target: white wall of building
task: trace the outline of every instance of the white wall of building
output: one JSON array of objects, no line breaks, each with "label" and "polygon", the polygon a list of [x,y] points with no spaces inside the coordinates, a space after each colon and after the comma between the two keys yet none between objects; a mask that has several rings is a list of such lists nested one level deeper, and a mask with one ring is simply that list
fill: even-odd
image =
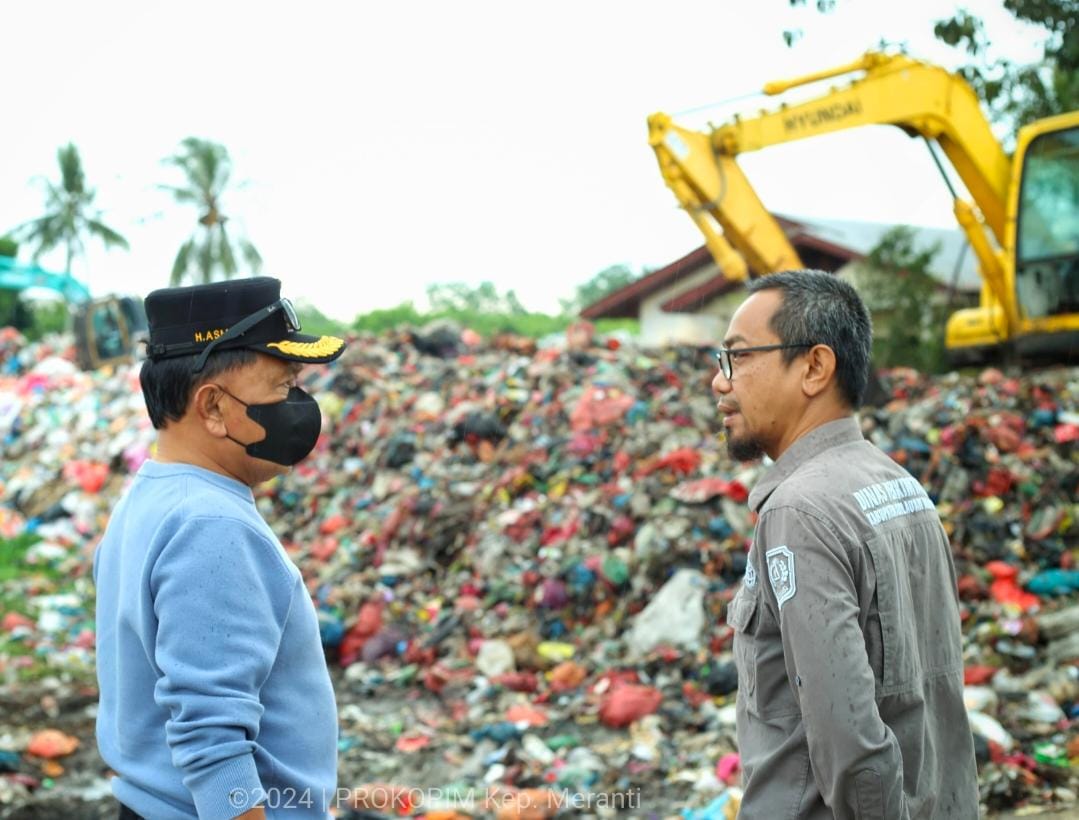
[{"label": "white wall of building", "polygon": [[694,274],[642,300],[640,311],[640,342],[643,347],[656,348],[674,344],[707,345],[717,344],[726,328],[726,321],[710,312],[711,305],[704,307],[700,313],[675,313],[663,311],[662,306],[666,301],[715,277],[718,268],[711,263]]}]

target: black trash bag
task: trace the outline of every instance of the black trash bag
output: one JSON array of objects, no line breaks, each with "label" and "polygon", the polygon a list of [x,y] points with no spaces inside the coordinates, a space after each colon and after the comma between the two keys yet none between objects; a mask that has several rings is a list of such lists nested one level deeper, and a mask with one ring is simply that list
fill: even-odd
[{"label": "black trash bag", "polygon": [[711,696],[725,696],[738,689],[738,677],[737,668],[733,661],[715,665],[710,668],[703,687]]},{"label": "black trash bag", "polygon": [[420,353],[441,358],[452,358],[458,356],[461,349],[460,333],[449,327],[439,326],[423,333],[414,331],[410,334],[412,344]]},{"label": "black trash bag", "polygon": [[384,456],[384,464],[391,469],[398,469],[408,464],[413,460],[416,450],[415,436],[410,433],[403,433],[392,436],[387,444]]},{"label": "black trash bag", "polygon": [[453,443],[455,444],[470,438],[475,438],[496,443],[505,438],[507,431],[498,417],[490,413],[480,412],[471,412],[455,424],[453,430]]}]

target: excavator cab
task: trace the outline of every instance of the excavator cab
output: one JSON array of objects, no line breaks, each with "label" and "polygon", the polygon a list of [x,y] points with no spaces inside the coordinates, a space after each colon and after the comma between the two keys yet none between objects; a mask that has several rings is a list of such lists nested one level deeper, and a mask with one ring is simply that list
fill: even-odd
[{"label": "excavator cab", "polygon": [[130,361],[138,352],[138,345],[148,336],[148,327],[142,300],[136,297],[123,296],[96,299],[78,306],[73,313],[73,325],[77,363],[82,369],[89,370]]},{"label": "excavator cab", "polygon": [[[983,363],[997,348],[1008,361],[1069,360],[1079,358],[1079,111],[1031,123],[1019,131],[1008,193],[1008,216],[1003,246],[988,259],[998,258],[1003,287],[996,290],[984,284],[979,307],[959,310],[949,320],[947,330],[949,357],[953,364]],[[1005,307],[1000,295],[1012,295],[1012,308]]]},{"label": "excavator cab", "polygon": [[1079,123],[1068,127],[1038,133],[1027,141],[1022,159],[1021,179],[1016,216],[1016,251],[1015,268],[1017,296],[1022,313],[1032,319],[1079,313]]}]

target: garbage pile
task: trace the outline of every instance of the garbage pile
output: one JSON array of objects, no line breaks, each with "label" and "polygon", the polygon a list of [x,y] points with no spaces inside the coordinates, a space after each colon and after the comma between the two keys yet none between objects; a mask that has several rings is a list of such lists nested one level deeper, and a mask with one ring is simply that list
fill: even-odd
[{"label": "garbage pile", "polygon": [[[734,818],[741,799],[733,710],[738,683],[724,611],[744,573],[752,529],[745,498],[763,467],[728,461],[709,388],[715,367],[707,351],[685,348],[653,353],[574,329],[567,342],[543,343],[507,336],[484,342],[468,331],[442,326],[355,339],[341,360],[304,376],[325,413],[324,435],[311,458],[257,492],[258,506],[302,570],[316,606],[340,704],[340,785],[393,799],[340,809],[339,816],[538,817],[586,811],[599,815]],[[1079,369],[1056,368],[1014,376],[995,371],[931,378],[901,369],[883,375],[891,403],[861,413],[865,433],[926,485],[952,538],[963,610],[968,707],[976,737],[983,804],[990,809],[1074,804],[1079,790],[1079,570],[1073,564],[1079,541]],[[12,341],[0,353],[0,698],[33,726],[0,716],[0,814],[58,798],[106,805],[108,771],[93,754],[93,591],[88,576],[93,548],[125,481],[152,452],[154,438],[138,391],[137,368],[82,374],[62,355],[65,345],[28,346]]]}]

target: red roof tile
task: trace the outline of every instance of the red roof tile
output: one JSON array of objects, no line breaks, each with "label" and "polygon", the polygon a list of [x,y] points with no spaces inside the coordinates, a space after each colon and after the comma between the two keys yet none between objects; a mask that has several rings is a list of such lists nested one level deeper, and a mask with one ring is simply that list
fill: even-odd
[{"label": "red roof tile", "polygon": [[712,257],[705,246],[701,246],[682,257],[588,306],[581,311],[581,316],[588,319],[609,318],[637,318],[641,300],[669,285],[677,282],[691,275],[712,262]]},{"label": "red roof tile", "polygon": [[695,312],[714,299],[738,288],[742,283],[737,280],[733,281],[729,280],[721,274],[717,275],[702,284],[680,293],[662,304],[662,309],[667,312],[683,312],[690,313]]}]

